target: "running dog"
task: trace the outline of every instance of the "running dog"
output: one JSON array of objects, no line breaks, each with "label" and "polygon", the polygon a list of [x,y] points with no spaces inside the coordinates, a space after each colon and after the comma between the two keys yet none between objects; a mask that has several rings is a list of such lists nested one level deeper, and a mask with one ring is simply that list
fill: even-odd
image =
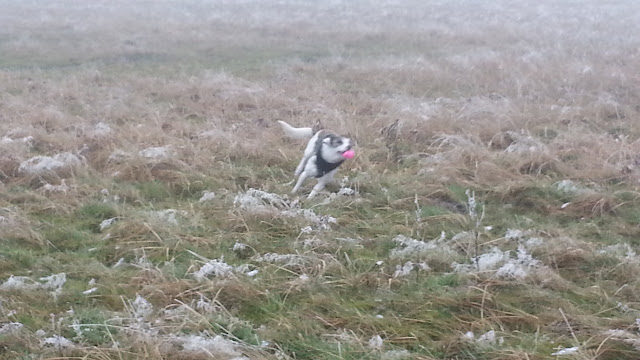
[{"label": "running dog", "polygon": [[305,180],[309,177],[314,177],[318,179],[318,183],[313,188],[308,197],[310,199],[324,189],[325,185],[332,180],[339,166],[347,159],[353,158],[352,141],[348,137],[340,136],[328,130],[320,130],[316,132],[310,127],[296,128],[283,121],[278,121],[287,136],[294,139],[305,139],[311,137],[304,152],[302,159],[296,169],[294,174],[298,179],[292,191],[292,195],[297,192]]}]

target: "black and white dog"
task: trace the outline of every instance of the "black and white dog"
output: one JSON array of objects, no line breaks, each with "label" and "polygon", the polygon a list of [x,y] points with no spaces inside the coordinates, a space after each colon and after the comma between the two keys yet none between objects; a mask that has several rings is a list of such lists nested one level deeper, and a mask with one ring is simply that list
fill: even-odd
[{"label": "black and white dog", "polygon": [[291,193],[295,194],[299,189],[304,181],[309,177],[316,177],[318,181],[307,198],[311,199],[321,191],[327,183],[331,182],[338,168],[345,160],[353,157],[352,142],[348,137],[340,136],[328,130],[319,130],[314,135],[314,131],[311,127],[295,128],[283,121],[278,121],[287,136],[294,139],[305,139],[311,137],[304,152],[302,159],[297,167],[295,171],[295,175],[298,179]]}]

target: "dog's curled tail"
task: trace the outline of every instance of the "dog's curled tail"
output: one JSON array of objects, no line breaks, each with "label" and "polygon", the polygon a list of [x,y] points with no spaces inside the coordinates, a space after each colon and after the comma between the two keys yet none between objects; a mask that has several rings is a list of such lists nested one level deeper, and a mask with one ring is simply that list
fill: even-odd
[{"label": "dog's curled tail", "polygon": [[300,139],[311,138],[313,135],[313,129],[309,127],[296,128],[283,121],[278,120],[278,122],[281,126],[285,134],[289,137],[295,139]]}]

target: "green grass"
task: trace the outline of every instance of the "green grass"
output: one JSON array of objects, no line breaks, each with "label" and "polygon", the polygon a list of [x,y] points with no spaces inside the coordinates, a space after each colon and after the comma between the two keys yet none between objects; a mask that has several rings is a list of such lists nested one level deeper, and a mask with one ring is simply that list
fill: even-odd
[{"label": "green grass", "polygon": [[[144,203],[185,209],[198,216],[179,220],[182,224],[149,223],[140,215],[147,206],[134,202],[97,202],[88,196],[67,214],[35,214],[39,232],[48,245],[35,249],[17,241],[3,240],[1,273],[41,276],[64,271],[69,276],[59,300],[48,305],[34,305],[11,320],[23,323],[27,332],[50,327],[49,314],[74,309],[73,320],[83,325],[83,344],[107,348],[114,339],[124,339],[125,333],[118,327],[111,328],[114,314],[124,311],[122,299],[132,299],[141,291],[158,306],[172,305],[172,297],[187,304],[198,299],[198,293],[217,300],[238,322],[213,313],[180,327],[181,334],[197,334],[204,330],[226,334],[254,347],[266,338],[294,358],[378,359],[380,354],[366,346],[371,337],[381,334],[388,349],[408,350],[413,356],[490,359],[504,348],[543,357],[554,351],[550,339],[557,335],[547,327],[561,319],[559,308],[571,315],[577,325],[592,328],[615,327],[613,319],[633,321],[633,316],[621,313],[608,295],[587,290],[593,284],[617,283],[604,288],[613,292],[628,282],[617,280],[618,259],[612,256],[596,255],[574,260],[545,258],[544,250],[534,253],[571,284],[571,288],[552,290],[529,283],[505,282],[450,272],[443,263],[428,271],[414,271],[404,278],[393,278],[396,265],[402,266],[406,261],[387,258],[396,244],[390,240],[399,233],[411,234],[420,231],[415,222],[415,204],[408,192],[395,190],[384,198],[353,202],[349,199],[336,200],[332,206],[319,205],[317,201],[306,202],[318,215],[330,215],[340,219],[333,231],[315,233],[325,244],[310,250],[301,246],[299,229],[307,225],[306,220],[273,216],[254,216],[233,210],[232,195],[219,195],[212,203],[191,204],[208,185],[177,192],[159,181],[130,184]],[[481,239],[491,240],[509,228],[534,228],[557,232],[561,227],[590,238],[593,244],[635,243],[615,227],[635,225],[634,207],[622,206],[619,217],[594,218],[588,222],[574,222],[572,217],[545,217],[544,209],[566,200],[547,186],[530,186],[516,192],[476,192],[477,200],[486,206],[483,224],[491,224],[494,228]],[[474,224],[440,205],[442,191],[449,194],[451,201],[465,203],[464,187],[449,184],[434,196],[424,195],[420,213],[425,241],[438,237],[442,230],[450,237],[467,229]],[[198,287],[188,273],[197,269],[196,258],[186,250],[215,260],[222,256],[233,267],[249,262],[260,268],[258,281],[238,279],[228,285],[214,281],[192,293],[172,288],[182,281]],[[295,267],[256,263],[254,255],[269,253],[298,253],[309,261]],[[504,340],[503,345],[483,348],[455,339],[472,329],[477,336],[494,328]],[[37,290],[9,296],[8,303],[43,302],[50,295]],[[135,265],[143,252],[159,271],[127,265],[122,269],[111,268],[120,257]],[[102,219],[121,217],[108,231],[112,234],[105,241],[98,227]],[[92,296],[83,295],[90,279],[97,279],[98,291]],[[604,350],[624,357],[628,348],[612,344]],[[238,253],[231,250],[236,242],[248,243],[253,250]],[[336,240],[339,236],[360,239],[357,246]],[[67,326],[60,333],[71,340],[78,334]],[[335,340],[343,330],[356,340]],[[309,274],[310,283],[298,283],[301,274]],[[588,342],[590,337],[577,330],[578,340]],[[557,340],[571,343],[564,334]],[[13,351],[29,345],[15,345]]]}]

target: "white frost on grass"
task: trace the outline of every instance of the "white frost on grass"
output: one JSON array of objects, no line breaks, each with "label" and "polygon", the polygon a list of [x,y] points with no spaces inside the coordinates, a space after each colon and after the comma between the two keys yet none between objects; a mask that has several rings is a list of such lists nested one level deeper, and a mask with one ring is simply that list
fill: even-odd
[{"label": "white frost on grass", "polygon": [[616,305],[617,309],[622,312],[625,313],[629,311],[630,309],[628,305],[621,302],[618,302]]},{"label": "white frost on grass", "polygon": [[541,246],[544,242],[545,241],[541,238],[537,237],[532,237],[528,239],[524,243],[527,248],[531,248]]},{"label": "white frost on grass", "polygon": [[252,270],[246,273],[247,276],[249,277],[253,277],[257,275],[259,271],[258,269],[253,269],[255,270]]},{"label": "white frost on grass", "polygon": [[302,285],[307,283],[311,280],[309,276],[308,275],[303,273],[296,279],[291,282],[297,285]]},{"label": "white frost on grass", "polygon": [[96,137],[105,136],[111,133],[112,132],[112,128],[107,124],[103,122],[99,122],[92,129],[88,131],[88,135],[91,137]]},{"label": "white frost on grass", "polygon": [[501,345],[504,341],[504,338],[501,337],[496,339],[496,335],[494,330],[491,330],[486,333],[478,337],[479,338],[475,341],[479,344],[485,346],[493,345],[497,343]]},{"label": "white frost on grass", "polygon": [[224,258],[222,256],[219,260],[217,259],[210,260],[203,265],[198,270],[193,273],[194,278],[198,281],[202,281],[211,276],[223,279],[233,278],[236,273],[241,273],[247,275],[245,276],[253,277],[257,275],[258,271],[257,269],[250,270],[250,265],[244,264],[234,267],[224,262]]},{"label": "white frost on grass", "polygon": [[629,262],[638,261],[637,253],[631,247],[628,243],[618,243],[620,244],[610,245],[598,250],[599,254],[615,256],[620,260],[624,262]]},{"label": "white frost on grass", "polygon": [[0,139],[0,145],[6,145],[21,144],[29,146],[27,147],[32,147],[34,142],[34,137],[32,136],[27,136],[20,138],[12,138],[8,136],[5,136]]},{"label": "white frost on grass", "polygon": [[483,347],[491,346],[496,344],[500,345],[504,343],[504,338],[502,337],[497,338],[494,330],[491,330],[483,334],[476,338],[474,332],[470,331],[462,335],[462,339],[473,342]]},{"label": "white frost on grass", "polygon": [[555,352],[551,354],[553,356],[570,355],[574,354],[579,351],[579,347],[575,346],[577,347],[566,348],[562,348]]},{"label": "white frost on grass", "polygon": [[368,341],[368,345],[369,349],[374,350],[380,350],[382,349],[384,344],[383,340],[379,335],[375,335]]},{"label": "white frost on grass", "polygon": [[42,277],[38,280],[45,282],[40,285],[44,289],[51,290],[54,295],[59,294],[62,290],[63,285],[66,283],[66,273],[61,273],[57,274],[53,274],[46,277]]},{"label": "white frost on grass", "polygon": [[[116,318],[123,330],[136,340],[151,340],[166,344],[185,353],[196,355],[214,355],[229,359],[242,355],[242,350],[246,345],[240,342],[233,341],[219,335],[211,334],[206,331],[195,334],[185,335],[166,331],[167,325],[187,321],[195,321],[194,315],[200,321],[200,317],[195,310],[210,312],[218,312],[222,310],[215,302],[203,297],[193,307],[183,304],[174,308],[166,309],[155,312],[152,305],[140,295],[136,295],[136,300],[126,302],[128,316]],[[241,320],[231,317],[232,322]],[[157,316],[152,316],[154,312]]]},{"label": "white frost on grass", "polygon": [[341,187],[337,193],[337,195],[342,196],[354,196],[358,194],[359,193],[355,190],[349,187]]},{"label": "white frost on grass", "polygon": [[319,239],[315,237],[311,237],[311,238],[304,239],[302,243],[303,245],[303,249],[308,250],[321,247],[327,245],[327,244],[328,243],[321,239]]},{"label": "white frost on grass", "polygon": [[234,199],[234,206],[243,211],[254,214],[270,214],[278,216],[296,218],[300,217],[317,226],[323,230],[330,230],[330,224],[337,224],[337,219],[328,215],[319,215],[310,209],[301,209],[297,201],[290,201],[286,196],[282,197],[279,195],[251,188],[244,193],[237,194]]},{"label": "white frost on grass", "polygon": [[54,335],[54,336],[43,339],[41,343],[42,346],[50,345],[56,348],[71,348],[75,347],[75,344],[69,340],[62,336],[56,335]]},{"label": "white frost on grass", "polygon": [[36,282],[30,278],[25,276],[15,276],[11,275],[1,286],[0,284],[0,289],[5,290],[28,290],[40,288],[41,284]]},{"label": "white frost on grass", "polygon": [[408,276],[411,272],[413,270],[417,268],[417,269],[422,271],[426,271],[430,270],[430,269],[426,262],[423,262],[415,264],[411,261],[407,261],[404,265],[396,265],[396,269],[393,275],[394,278],[400,277],[404,277]]},{"label": "white frost on grass", "polygon": [[244,244],[245,243],[236,242],[233,247],[232,250],[232,251],[237,252],[244,251],[246,248],[247,250],[248,245]]},{"label": "white frost on grass", "polygon": [[[39,190],[43,192],[44,194],[59,193],[67,194],[72,188],[73,187],[68,186],[66,183],[65,179],[62,179],[60,185],[54,185],[47,183],[42,186]],[[74,187],[75,189],[75,184]]]},{"label": "white frost on grass", "polygon": [[509,257],[509,251],[503,251],[495,247],[493,247],[490,252],[482,254],[478,257],[472,259],[472,264],[459,264],[455,261],[452,265],[455,272],[459,272],[468,273],[478,271],[482,272],[492,270],[496,268],[498,264],[508,261]]},{"label": "white frost on grass", "polygon": [[223,259],[218,260],[214,259],[204,264],[200,269],[193,273],[196,280],[201,281],[208,277],[212,275],[216,277],[223,278],[227,278],[232,276],[234,272],[234,268],[230,265],[223,261]]},{"label": "white frost on grass", "polygon": [[571,180],[566,179],[557,182],[553,184],[556,190],[562,193],[570,195],[579,195],[591,192],[590,190],[578,184]]},{"label": "white frost on grass", "polygon": [[330,230],[330,224],[337,224],[337,219],[331,216],[327,215],[318,215],[310,209],[306,209],[294,208],[295,209],[283,210],[280,214],[286,217],[297,217],[301,216],[308,221],[317,225],[323,230]]},{"label": "white frost on grass", "polygon": [[210,312],[215,311],[217,310],[217,306],[213,304],[210,300],[201,295],[200,299],[197,301],[196,305],[196,309],[200,310],[204,312]]},{"label": "white frost on grass", "polygon": [[93,287],[89,289],[82,292],[84,295],[88,295],[98,290],[98,288],[97,287]]},{"label": "white frost on grass", "polygon": [[113,223],[117,220],[117,216],[113,218],[107,219],[102,221],[99,226],[101,232],[107,228],[113,225]]},{"label": "white frost on grass", "polygon": [[522,279],[529,275],[532,270],[540,268],[543,266],[541,262],[535,259],[528,253],[523,245],[519,245],[517,251],[515,260],[510,258],[510,251],[503,251],[495,247],[492,248],[490,252],[481,255],[477,258],[472,259],[472,264],[459,264],[455,262],[451,265],[456,272],[471,273],[476,271],[487,272],[495,270],[495,276],[504,279]]},{"label": "white frost on grass", "polygon": [[112,267],[112,268],[116,268],[122,266],[124,264],[125,260],[124,258],[120,258]]},{"label": "white frost on grass", "polygon": [[36,156],[22,162],[19,166],[18,170],[20,173],[40,175],[48,172],[52,172],[63,168],[79,166],[84,162],[80,157],[68,152],[57,154],[52,157],[48,156]]},{"label": "white frost on grass", "polygon": [[430,254],[454,254],[454,252],[448,245],[444,243],[444,237],[442,236],[438,239],[426,242],[418,240],[402,235],[398,235],[392,240],[399,245],[391,250],[390,257],[393,259],[418,259]]},{"label": "white frost on grass", "polygon": [[299,266],[304,264],[304,260],[303,256],[296,254],[285,254],[269,253],[265,253],[267,254],[255,256],[254,259],[256,261],[270,263],[275,263],[280,264],[285,267]]},{"label": "white frost on grass", "polygon": [[170,225],[176,226],[179,224],[178,220],[178,216],[187,217],[188,213],[184,210],[168,209],[163,210],[153,211],[150,214],[151,218]]},{"label": "white frost on grass", "polygon": [[138,321],[142,321],[146,317],[152,314],[153,310],[153,306],[143,297],[136,293],[136,298],[131,304],[131,310],[130,310],[132,317]]},{"label": "white frost on grass", "polygon": [[5,324],[1,327],[0,328],[0,334],[2,335],[11,334],[19,331],[25,326],[21,323],[17,322],[11,322],[6,324]]},{"label": "white frost on grass", "polygon": [[180,344],[185,352],[197,354],[212,354],[237,357],[241,356],[241,352],[237,349],[238,345],[236,342],[226,339],[219,335],[213,336],[213,337],[206,331],[196,335],[173,335],[170,339]]},{"label": "white frost on grass", "polygon": [[169,145],[165,146],[159,147],[151,147],[140,150],[138,153],[141,156],[148,159],[156,160],[174,157],[176,154],[175,150]]},{"label": "white frost on grass", "polygon": [[511,144],[505,149],[505,152],[510,153],[522,154],[529,153],[538,153],[546,151],[546,146],[542,143],[523,131],[520,133],[513,131],[507,131],[505,134],[512,140]]},{"label": "white frost on grass", "polygon": [[538,260],[534,259],[521,244],[517,250],[517,255],[516,259],[511,259],[505,264],[497,270],[496,275],[497,277],[507,279],[523,279],[530,273],[532,269],[540,268],[543,264]]},{"label": "white frost on grass", "polygon": [[0,287],[3,290],[34,290],[41,289],[50,290],[55,297],[62,291],[63,286],[66,282],[66,273],[58,273],[60,274],[55,274],[45,277],[41,277],[39,282],[35,281],[28,277],[24,276],[15,276],[11,275]]},{"label": "white frost on grass", "polygon": [[469,331],[462,335],[462,338],[465,340],[474,340],[475,338],[475,334],[471,331]]},{"label": "white frost on grass", "polygon": [[234,206],[244,211],[251,213],[258,213],[271,212],[279,210],[288,209],[292,207],[291,202],[285,197],[281,197],[275,194],[251,188],[244,193],[237,194],[234,199]]},{"label": "white frost on grass", "polygon": [[195,355],[208,355],[228,359],[242,357],[242,350],[248,346],[242,342],[229,340],[225,337],[204,331],[196,334],[182,334],[166,331],[169,325],[181,324],[185,321],[199,321],[202,317],[197,312],[216,313],[232,323],[245,323],[229,314],[217,301],[212,301],[204,297],[191,305],[182,304],[176,307],[162,309],[156,312],[151,304],[140,295],[136,295],[135,301],[127,300],[126,305],[128,316],[115,318],[116,323],[128,334],[136,340],[150,340],[164,344],[188,354]]},{"label": "white frost on grass", "polygon": [[506,240],[520,240],[527,236],[532,232],[528,231],[524,231],[517,229],[513,229],[509,228],[506,232],[505,237]]},{"label": "white frost on grass", "polygon": [[202,197],[197,201],[201,203],[203,202],[210,201],[215,199],[215,193],[213,192],[208,191],[204,191]]}]

